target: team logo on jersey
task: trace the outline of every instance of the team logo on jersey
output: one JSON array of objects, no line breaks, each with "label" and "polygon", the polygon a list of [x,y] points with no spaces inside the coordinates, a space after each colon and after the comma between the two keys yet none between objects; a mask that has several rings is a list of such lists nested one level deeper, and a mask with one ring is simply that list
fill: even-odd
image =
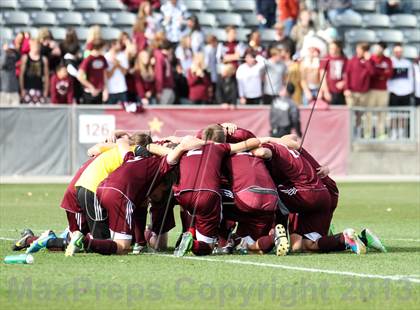
[{"label": "team logo on jersey", "polygon": [[99,59],[95,60],[92,63],[92,68],[97,69],[102,69],[104,67],[104,63],[103,60]]},{"label": "team logo on jersey", "polygon": [[137,156],[133,159],[127,160],[127,162],[134,162],[144,159],[144,157],[138,156]]},{"label": "team logo on jersey", "polygon": [[192,150],[188,151],[186,155],[187,157],[189,156],[198,155],[202,155],[203,153],[203,151],[201,150],[199,150],[195,149],[197,150]]}]

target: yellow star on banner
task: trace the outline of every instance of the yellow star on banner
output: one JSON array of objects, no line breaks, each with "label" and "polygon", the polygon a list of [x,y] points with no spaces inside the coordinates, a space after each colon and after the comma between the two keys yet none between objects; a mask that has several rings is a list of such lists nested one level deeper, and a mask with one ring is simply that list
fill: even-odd
[{"label": "yellow star on banner", "polygon": [[150,121],[148,123],[149,127],[149,131],[150,129],[151,133],[156,132],[160,133],[161,132],[161,128],[164,124],[164,123],[160,121],[157,117],[155,117]]}]

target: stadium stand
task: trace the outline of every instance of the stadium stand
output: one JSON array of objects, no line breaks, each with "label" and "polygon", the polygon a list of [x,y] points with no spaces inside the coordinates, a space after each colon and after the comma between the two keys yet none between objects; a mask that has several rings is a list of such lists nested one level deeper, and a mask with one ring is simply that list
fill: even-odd
[{"label": "stadium stand", "polygon": [[204,1],[200,0],[185,0],[184,3],[186,6],[189,12],[194,13],[202,11],[205,7]]},{"label": "stadium stand", "polygon": [[18,7],[18,3],[17,0],[3,0],[1,1],[0,2],[0,9],[1,11],[6,10],[14,10]]},{"label": "stadium stand", "polygon": [[72,9],[72,4],[71,0],[58,0],[60,1],[54,0],[50,0],[46,1],[46,6],[47,10],[52,11],[68,11]]},{"label": "stadium stand", "polygon": [[256,5],[254,0],[237,0],[232,2],[232,11],[239,13],[250,13],[255,12],[256,9]]},{"label": "stadium stand", "polygon": [[109,26],[111,24],[111,20],[109,15],[105,12],[89,12],[84,14],[84,21],[87,26],[97,25],[105,27]]},{"label": "stadium stand", "polygon": [[220,0],[216,1],[212,1],[205,4],[205,11],[210,12],[227,12],[231,11],[231,6],[229,1],[227,0]]},{"label": "stadium stand", "polygon": [[46,6],[45,1],[43,0],[21,0],[19,3],[19,9],[25,11],[43,11]]},{"label": "stadium stand", "polygon": [[380,41],[382,41],[388,43],[403,43],[404,41],[404,37],[402,32],[398,30],[390,29],[383,29],[375,31],[377,39]]},{"label": "stadium stand", "polygon": [[132,27],[136,20],[136,15],[132,13],[128,12],[118,12],[116,13],[112,13],[111,16],[112,23],[113,27],[124,27],[128,26]]},{"label": "stadium stand", "polygon": [[367,12],[375,12],[376,10],[376,1],[374,0],[353,0],[352,3],[352,7],[355,11],[364,13]]},{"label": "stadium stand", "polygon": [[75,10],[83,12],[88,11],[96,11],[98,8],[98,4],[97,0],[77,0],[73,2],[74,8]]},{"label": "stadium stand", "polygon": [[394,14],[396,15],[391,15],[390,18],[391,24],[393,28],[397,28],[401,29],[408,28],[416,28],[417,26],[417,19],[415,15],[407,14]]},{"label": "stadium stand", "polygon": [[75,27],[75,31],[79,40],[84,41],[86,41],[88,32],[88,28],[86,27]]},{"label": "stadium stand", "polygon": [[230,25],[237,26],[235,27],[240,27],[244,26],[243,20],[241,15],[236,13],[219,13],[217,14],[218,24],[219,26],[224,27]]},{"label": "stadium stand", "polygon": [[79,12],[59,12],[58,15],[59,24],[64,27],[73,26],[79,26],[84,24],[82,14]]},{"label": "stadium stand", "polygon": [[196,14],[199,20],[201,25],[206,26],[213,27],[217,27],[218,25],[218,23],[215,15],[210,13],[198,13]]},{"label": "stadium stand", "polygon": [[52,12],[32,12],[31,15],[31,19],[32,25],[37,27],[48,26],[55,26],[57,22],[56,17],[56,15]]},{"label": "stadium stand", "polygon": [[30,18],[28,13],[20,11],[10,11],[4,13],[5,24],[10,27],[25,26],[29,25],[30,23]]},{"label": "stadium stand", "polygon": [[61,27],[49,27],[49,29],[54,39],[59,41],[63,41],[65,38],[66,33],[66,29]]},{"label": "stadium stand", "polygon": [[125,8],[121,1],[117,0],[102,0],[99,4],[99,9],[100,11],[109,12],[115,12],[124,11]]},{"label": "stadium stand", "polygon": [[388,15],[380,14],[366,14],[364,15],[363,16],[363,21],[364,27],[370,29],[385,28],[389,28],[390,26],[390,19]]},{"label": "stadium stand", "polygon": [[1,32],[0,38],[2,42],[8,41],[13,39],[13,33],[12,29],[4,27],[0,27],[0,34]]}]

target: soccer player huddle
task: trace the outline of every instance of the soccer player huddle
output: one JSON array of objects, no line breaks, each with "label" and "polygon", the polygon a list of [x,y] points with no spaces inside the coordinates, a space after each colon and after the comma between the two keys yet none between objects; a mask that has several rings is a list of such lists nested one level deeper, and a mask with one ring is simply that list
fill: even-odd
[{"label": "soccer player huddle", "polygon": [[[20,239],[14,244],[14,250],[26,249],[26,253],[35,253],[43,248],[65,251],[65,256],[72,256],[80,252],[110,254],[144,253],[150,251],[165,251],[168,245],[168,232],[175,227],[174,206],[179,205],[182,232],[175,245],[174,255],[179,257],[191,252],[196,255],[216,255],[240,253],[251,253],[264,254],[272,252],[279,256],[300,252],[330,252],[350,250],[357,254],[365,254],[369,248],[387,252],[379,239],[367,227],[358,234],[351,227],[338,234],[331,231],[331,221],[338,202],[339,192],[335,182],[328,176],[329,168],[321,165],[301,146],[296,136],[287,135],[280,138],[264,137],[257,138],[252,132],[230,123],[208,125],[194,136],[177,137],[173,136],[154,142],[149,135],[142,133],[129,134],[121,131],[116,132],[104,142],[89,149],[88,154],[91,158],[80,167],[67,188],[61,204],[67,215],[68,228],[60,237],[49,229],[38,237],[29,229],[25,229]],[[148,212],[150,216],[150,225],[146,225]]]}]

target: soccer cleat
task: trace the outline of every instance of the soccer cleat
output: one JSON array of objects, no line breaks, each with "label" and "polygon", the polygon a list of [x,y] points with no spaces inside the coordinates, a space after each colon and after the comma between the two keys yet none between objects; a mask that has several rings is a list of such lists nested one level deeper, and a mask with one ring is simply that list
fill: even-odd
[{"label": "soccer cleat", "polygon": [[374,249],[381,252],[386,253],[387,251],[385,247],[382,243],[381,241],[372,231],[367,228],[366,228],[361,231],[361,232],[359,236],[359,239],[364,243],[366,247],[370,249]]},{"label": "soccer cleat", "polygon": [[286,231],[283,225],[279,224],[277,224],[275,228],[275,233],[274,237],[275,245],[275,252],[277,256],[286,256],[289,251],[289,243]]},{"label": "soccer cleat", "polygon": [[68,245],[65,252],[65,256],[75,256],[73,255],[77,252],[81,252],[84,248],[83,244],[84,236],[80,231],[76,231],[72,233],[72,236]]},{"label": "soccer cleat", "polygon": [[47,243],[50,239],[55,239],[57,238],[55,234],[52,230],[46,230],[46,231],[42,233],[39,237],[39,238],[32,242],[30,246],[27,248],[26,253],[27,254],[31,253],[35,253],[46,247]]},{"label": "soccer cleat", "polygon": [[240,242],[236,247],[236,251],[241,255],[248,255],[248,245],[245,239],[246,238],[241,238]]},{"label": "soccer cleat", "polygon": [[68,239],[68,237],[70,233],[69,227],[65,227],[67,228],[59,235],[59,238],[66,239]]},{"label": "soccer cleat", "polygon": [[335,235],[335,227],[333,223],[331,221],[330,227],[329,225],[329,229],[327,235],[330,236]]},{"label": "soccer cleat", "polygon": [[184,256],[187,252],[191,250],[193,243],[193,236],[191,232],[188,231],[184,233],[183,232],[181,241],[179,245],[175,250],[174,252],[174,256],[179,257],[180,257]]},{"label": "soccer cleat", "polygon": [[133,250],[132,254],[137,255],[139,255],[141,253],[146,253],[147,251],[147,245],[143,246],[137,243],[135,243],[133,247]]},{"label": "soccer cleat", "polygon": [[346,247],[351,249],[353,253],[354,251],[357,255],[366,254],[366,247],[364,243],[360,240],[353,228],[348,228],[343,231],[343,235],[345,240]]},{"label": "soccer cleat", "polygon": [[23,230],[21,234],[21,238],[14,243],[12,247],[12,250],[15,251],[19,251],[28,247],[29,247],[29,243],[28,245],[27,241],[29,237],[34,237],[34,233],[29,229],[27,228]]}]

